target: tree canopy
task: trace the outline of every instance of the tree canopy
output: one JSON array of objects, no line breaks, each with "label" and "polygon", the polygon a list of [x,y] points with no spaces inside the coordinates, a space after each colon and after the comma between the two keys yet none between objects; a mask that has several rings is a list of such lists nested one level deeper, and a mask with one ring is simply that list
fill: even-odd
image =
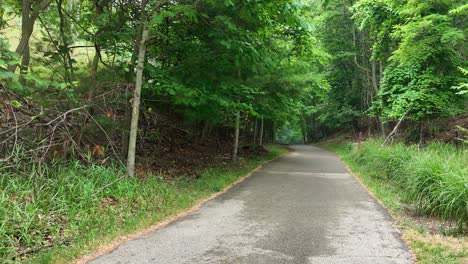
[{"label": "tree canopy", "polygon": [[[283,134],[287,131],[301,132],[304,143],[343,129],[378,131],[386,136],[392,123],[402,119],[420,122],[466,113],[466,22],[467,4],[454,0],[364,0],[354,1],[288,0],[276,1],[224,0],[194,1],[60,0],[31,0],[15,1],[3,0],[0,10],[0,75],[2,88],[0,106],[5,117],[2,128],[12,132],[11,126],[21,127],[15,134],[24,139],[31,135],[29,127],[35,123],[48,124],[48,129],[37,131],[38,140],[24,140],[20,145],[30,149],[66,142],[76,150],[103,137],[107,140],[106,146],[114,149],[114,156],[124,158],[148,135],[145,128],[163,116],[187,133],[190,140],[209,137],[227,140],[239,139],[244,143],[275,140],[277,130]],[[2,143],[10,149],[19,143],[9,136]],[[25,115],[16,120],[9,114],[17,112]],[[73,140],[62,140],[65,136],[55,132],[59,129]],[[73,116],[73,126],[63,125]]]}]

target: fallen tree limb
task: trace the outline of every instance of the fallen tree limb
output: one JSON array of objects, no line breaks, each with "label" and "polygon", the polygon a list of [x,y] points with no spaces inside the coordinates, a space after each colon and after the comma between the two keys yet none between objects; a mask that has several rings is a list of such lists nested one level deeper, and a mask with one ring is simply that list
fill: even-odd
[{"label": "fallen tree limb", "polygon": [[408,114],[409,110],[407,110],[401,117],[398,122],[393,129],[388,135],[385,139],[382,145],[383,146],[385,146],[389,141],[391,139],[395,136],[402,122],[407,114]]}]

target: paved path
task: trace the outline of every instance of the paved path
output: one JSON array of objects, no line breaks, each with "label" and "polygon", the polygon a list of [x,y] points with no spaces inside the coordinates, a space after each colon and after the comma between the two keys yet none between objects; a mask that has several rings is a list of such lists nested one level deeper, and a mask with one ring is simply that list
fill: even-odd
[{"label": "paved path", "polygon": [[413,263],[410,253],[399,237],[399,233],[392,225],[393,220],[388,214],[347,171],[343,164],[332,154],[315,147],[305,146],[293,146],[293,152],[266,165],[251,177],[217,198],[205,204],[200,210],[177,221],[160,230],[124,244],[109,254],[91,261],[95,264],[102,263],[159,263],[163,264],[196,263],[263,263],[267,264],[282,263]]}]

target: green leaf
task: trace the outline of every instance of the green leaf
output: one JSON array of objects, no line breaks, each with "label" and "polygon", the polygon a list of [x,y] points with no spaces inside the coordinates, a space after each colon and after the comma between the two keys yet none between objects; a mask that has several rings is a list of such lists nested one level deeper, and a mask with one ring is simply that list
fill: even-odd
[{"label": "green leaf", "polygon": [[19,101],[15,100],[12,100],[11,103],[11,105],[15,107],[16,108],[20,108],[22,105]]}]

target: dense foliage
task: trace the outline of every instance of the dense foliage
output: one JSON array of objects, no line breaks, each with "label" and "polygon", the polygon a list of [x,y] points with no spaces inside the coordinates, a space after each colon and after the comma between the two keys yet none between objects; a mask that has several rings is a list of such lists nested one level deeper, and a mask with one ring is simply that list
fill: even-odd
[{"label": "dense foliage", "polygon": [[[133,155],[136,138],[146,138],[146,130],[141,133],[132,133],[145,122],[157,123],[147,117],[153,113],[177,120],[176,125],[189,132],[190,139],[211,137],[225,139],[232,137],[225,128],[233,127],[242,130],[242,142],[273,140],[274,130],[288,120],[300,120],[299,113],[304,112],[312,89],[325,86],[317,71],[326,55],[320,51],[312,34],[311,17],[306,1],[143,1],[139,3],[131,1],[44,1],[5,2],[2,6],[2,76],[2,115],[6,117],[3,128],[20,127],[19,139],[31,132],[24,129],[32,123],[26,119],[33,117],[39,122],[47,123],[49,132],[34,136],[38,139],[17,143],[11,136],[3,141],[4,147],[12,150],[19,145],[27,149],[44,148],[44,141],[52,146],[61,144],[77,151],[88,145],[103,145],[107,149],[113,148],[113,154]],[[73,128],[54,123],[63,117]],[[15,52],[8,51],[7,42],[11,45]],[[8,115],[17,112],[27,116]],[[137,121],[141,115],[146,121]],[[126,140],[130,131],[130,143]],[[51,147],[45,147],[47,153]]]},{"label": "dense foliage", "polygon": [[[351,129],[388,134],[394,120],[412,120],[423,127],[430,120],[466,113],[466,22],[467,5],[454,0],[424,1],[420,0],[338,1],[299,0],[277,1],[122,1],[27,0],[20,2],[3,0],[0,21],[2,58],[0,62],[2,90],[2,116],[6,117],[1,129],[11,128],[15,122],[9,113],[21,112],[27,117],[17,116],[16,125],[45,122],[63,133],[67,129],[53,122],[56,117],[71,109],[84,108],[67,114],[79,128],[65,133],[74,140],[66,144],[56,136],[61,133],[40,133],[43,139],[13,144],[13,136],[2,140],[3,147],[12,150],[17,144],[28,149],[41,147],[47,141],[76,149],[89,145],[113,146],[114,154],[125,158],[137,142],[158,131],[134,132],[145,123],[155,124],[157,120],[148,120],[148,112],[175,120],[178,125],[189,129],[190,138],[240,138],[241,143],[275,140],[275,130],[286,124],[293,130],[300,130],[304,141],[314,140],[341,129]],[[19,138],[25,137],[19,130]],[[29,122],[28,117],[38,121]],[[100,140],[107,133],[106,140]]]},{"label": "dense foliage", "polygon": [[352,128],[362,131],[368,127],[369,131],[378,128],[387,135],[392,121],[409,120],[423,128],[431,120],[467,113],[465,85],[467,77],[462,74],[466,64],[466,19],[467,5],[461,1],[439,0],[435,1],[413,0],[362,0],[358,1],[325,1],[318,4],[316,20],[317,30],[321,46],[332,56],[325,70],[330,86],[330,90],[323,99],[319,115],[314,118],[320,125],[323,131],[339,128]]}]

